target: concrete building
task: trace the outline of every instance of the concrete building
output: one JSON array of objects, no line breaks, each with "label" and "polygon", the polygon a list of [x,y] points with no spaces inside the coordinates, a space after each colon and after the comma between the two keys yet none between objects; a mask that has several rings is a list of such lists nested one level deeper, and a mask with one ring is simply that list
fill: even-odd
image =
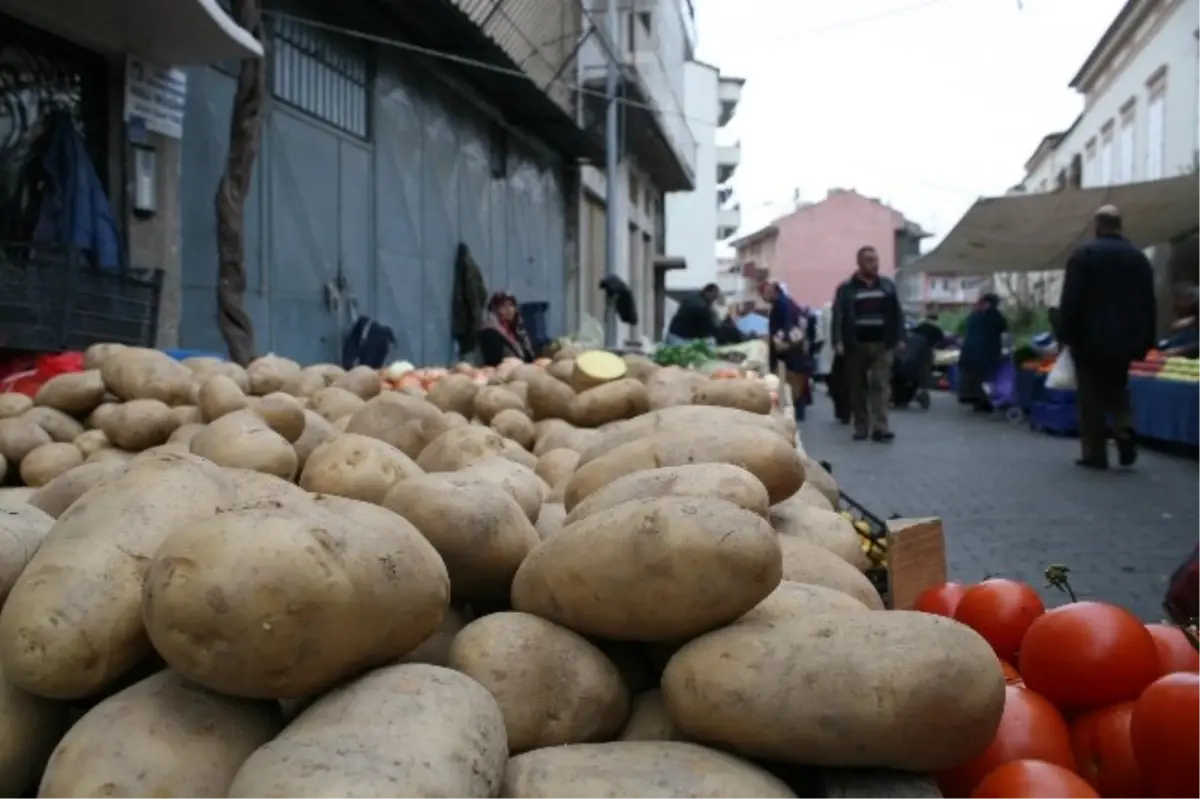
[{"label": "concrete building", "polygon": [[736,110],[744,83],[743,79],[721,75],[719,68],[693,60],[685,65],[685,113],[697,143],[696,174],[695,188],[692,192],[668,194],[666,201],[667,253],[684,259],[687,269],[670,272],[666,285],[673,290],[696,290],[709,283],[718,282],[718,259],[716,253],[716,242],[732,237],[741,224],[741,210],[730,186],[726,185],[740,161],[740,148],[718,145],[718,131],[731,120]]},{"label": "concrete building", "polygon": [[881,275],[894,276],[898,266],[910,262],[919,255],[920,241],[929,235],[898,211],[878,200],[865,197],[853,189],[830,189],[825,199],[815,203],[800,203],[791,213],[777,219],[769,225],[730,243],[742,268],[763,277],[783,281],[798,302],[819,308],[831,301],[836,288],[855,270],[855,254],[860,247],[872,245],[879,253]]}]

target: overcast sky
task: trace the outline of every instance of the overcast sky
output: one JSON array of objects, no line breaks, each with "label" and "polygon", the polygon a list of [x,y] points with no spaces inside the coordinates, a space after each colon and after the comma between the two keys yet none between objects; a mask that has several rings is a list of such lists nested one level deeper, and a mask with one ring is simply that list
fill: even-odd
[{"label": "overcast sky", "polygon": [[1000,194],[1023,178],[1023,164],[1044,134],[1068,127],[1082,108],[1082,99],[1066,86],[1121,6],[1124,0],[1021,0],[971,0],[695,0],[699,58],[747,81],[735,118],[717,134],[719,143],[742,142],[742,160],[732,182],[743,209],[741,234],[760,227],[788,210],[795,187],[806,201],[820,200],[831,186],[850,188],[884,200],[937,235],[944,236],[978,196]]}]

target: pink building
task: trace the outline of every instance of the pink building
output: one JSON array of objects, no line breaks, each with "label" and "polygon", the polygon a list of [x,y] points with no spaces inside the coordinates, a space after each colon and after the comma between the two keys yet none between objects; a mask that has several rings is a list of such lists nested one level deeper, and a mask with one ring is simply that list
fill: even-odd
[{"label": "pink building", "polygon": [[795,210],[756,232],[732,242],[739,263],[783,282],[797,301],[818,308],[831,301],[838,285],[854,272],[856,251],[863,246],[873,246],[879,254],[882,274],[894,277],[899,266],[909,263],[920,255],[920,240],[929,235],[899,212],[879,201],[845,189],[831,189],[823,201],[798,206]]}]

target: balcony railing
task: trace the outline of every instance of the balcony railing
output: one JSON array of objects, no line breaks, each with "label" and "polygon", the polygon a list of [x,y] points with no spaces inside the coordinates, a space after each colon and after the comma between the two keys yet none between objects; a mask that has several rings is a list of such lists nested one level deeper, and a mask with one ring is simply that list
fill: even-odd
[{"label": "balcony railing", "polygon": [[719,78],[718,85],[718,115],[717,126],[721,127],[727,124],[732,118],[741,99],[743,80],[731,78]]},{"label": "balcony railing", "polygon": [[724,183],[732,177],[741,160],[741,146],[739,142],[732,145],[718,145],[716,149],[717,183]]},{"label": "balcony railing", "polygon": [[726,239],[734,235],[741,226],[741,215],[740,208],[735,207],[719,209],[717,215],[717,239],[722,240]]}]

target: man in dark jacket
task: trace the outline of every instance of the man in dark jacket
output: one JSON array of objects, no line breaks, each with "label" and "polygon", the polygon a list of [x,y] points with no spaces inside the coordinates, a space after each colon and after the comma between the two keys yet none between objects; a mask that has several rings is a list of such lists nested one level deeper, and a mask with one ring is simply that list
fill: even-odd
[{"label": "man in dark jacket", "polygon": [[1137,457],[1128,390],[1128,370],[1133,361],[1141,359],[1155,345],[1156,315],[1153,269],[1145,255],[1122,235],[1121,219],[1116,206],[1105,205],[1095,213],[1095,240],[1076,249],[1067,263],[1059,308],[1059,338],[1070,351],[1075,364],[1080,431],[1081,457],[1076,463],[1086,468],[1103,469],[1108,467],[1106,417],[1111,416],[1121,466],[1131,466]]},{"label": "man in dark jacket", "polygon": [[905,347],[904,317],[895,285],[891,280],[879,274],[879,255],[873,247],[865,246],[857,251],[857,272],[837,288],[832,308],[831,336],[836,354],[845,358],[845,373],[849,388],[855,440],[864,440],[870,435],[875,441],[886,442],[895,438],[888,425],[888,410],[892,364],[895,351]]},{"label": "man in dark jacket", "polygon": [[685,344],[698,340],[714,340],[717,332],[717,321],[713,307],[722,294],[716,284],[709,283],[699,292],[682,299],[676,312],[669,324],[665,343],[669,345],[678,344]]}]

